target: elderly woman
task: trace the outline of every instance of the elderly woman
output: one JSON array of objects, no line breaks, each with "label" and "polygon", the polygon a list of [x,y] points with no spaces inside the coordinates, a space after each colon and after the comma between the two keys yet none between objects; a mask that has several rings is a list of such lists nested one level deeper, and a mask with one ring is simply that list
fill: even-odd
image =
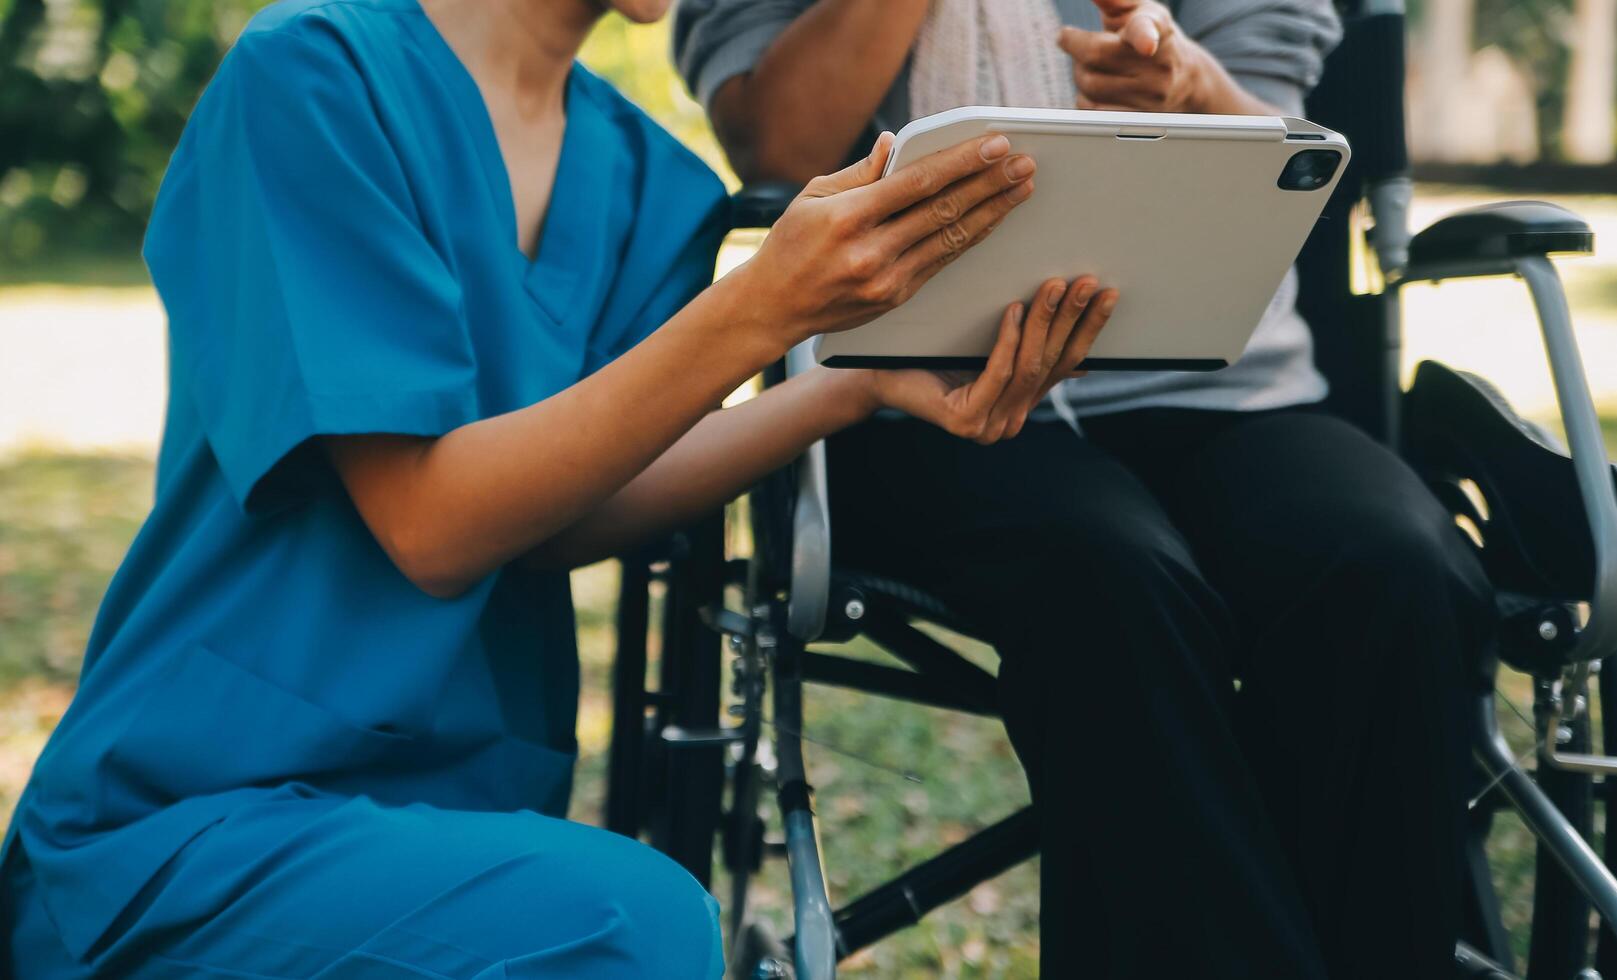
[{"label": "elderly woman", "polygon": [[[1490,587],[1461,536],[1415,474],[1385,447],[1315,407],[1327,393],[1289,275],[1238,363],[1215,373],[1115,373],[1064,383],[1016,441],[987,447],[947,442],[913,419],[879,417],[829,440],[832,520],[840,560],[918,583],[973,617],[996,638],[1003,717],[1042,816],[1042,958],[1048,975],[1124,977],[1427,978],[1447,975],[1458,925],[1465,751],[1458,714],[1461,656],[1486,644],[1493,618]],[[861,0],[683,0],[675,25],[677,60],[743,177],[799,181],[847,157],[864,132],[963,104],[1298,115],[1340,30],[1330,0]],[[1142,201],[1163,236],[1176,230]]]},{"label": "elderly woman", "polygon": [[[988,369],[963,383],[926,373],[811,372],[735,409],[714,411],[726,394],[805,336],[853,327],[894,306],[1031,194],[1033,163],[993,135],[962,144],[881,180],[890,136],[863,161],[811,184],[755,259],[709,288],[725,200],[717,178],[623,98],[572,60],[605,5],[596,0],[288,0],[261,12],[235,46],[196,109],[165,178],[145,253],[171,322],[171,394],[154,510],[108,593],[89,647],[79,693],[40,759],[7,838],[0,892],[0,964],[17,977],[717,977],[722,969],[711,901],[680,868],[635,842],[566,821],[579,678],[566,570],[714,507],[824,435],[892,407],[983,443],[1014,435],[1039,397],[1082,358],[1116,299],[1089,280],[1053,281],[1007,310]],[[611,6],[641,22],[662,16],[667,0],[616,0]]]}]

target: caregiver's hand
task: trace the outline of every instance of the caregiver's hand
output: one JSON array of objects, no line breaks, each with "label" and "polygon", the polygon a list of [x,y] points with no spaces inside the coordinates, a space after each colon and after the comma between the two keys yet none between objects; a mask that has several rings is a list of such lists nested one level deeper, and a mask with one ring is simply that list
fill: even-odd
[{"label": "caregiver's hand", "polygon": [[893,142],[892,134],[882,133],[869,156],[839,172],[812,180],[774,226],[755,256],[729,276],[736,281],[724,285],[745,289],[745,309],[759,327],[789,345],[817,334],[851,329],[901,304],[938,271],[988,235],[1012,209],[1032,196],[1034,164],[1030,157],[1011,154],[1009,143],[1003,135],[981,136],[935,153],[882,177]]},{"label": "caregiver's hand", "polygon": [[1092,32],[1065,26],[1057,41],[1073,61],[1079,108],[1199,113],[1280,114],[1277,110],[1243,90],[1208,51],[1178,28],[1172,13],[1158,0],[1093,0],[1102,15],[1105,31]]},{"label": "caregiver's hand", "polygon": [[1077,370],[1118,302],[1116,290],[1098,291],[1094,279],[1083,276],[1070,285],[1059,279],[1044,283],[1029,304],[1015,303],[1002,316],[998,339],[981,373],[919,370],[875,370],[866,372],[866,386],[878,407],[895,408],[932,423],[955,435],[987,445],[1019,434],[1028,415],[1057,381],[1084,373]]}]

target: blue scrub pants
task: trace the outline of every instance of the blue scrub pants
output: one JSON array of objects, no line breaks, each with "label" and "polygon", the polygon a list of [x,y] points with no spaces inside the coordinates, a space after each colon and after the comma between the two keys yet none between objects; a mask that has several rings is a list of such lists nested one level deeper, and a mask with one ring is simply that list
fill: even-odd
[{"label": "blue scrub pants", "polygon": [[45,911],[22,849],[9,862],[3,905],[12,976],[29,980],[97,976],[144,978],[321,978],[327,980],[410,978],[546,978],[712,980],[723,973],[716,907],[710,896],[677,864],[639,843],[599,829],[535,814],[459,812],[422,806],[384,807],[364,798],[339,798],[280,790],[204,832],[165,868],[85,965],[69,956]]}]

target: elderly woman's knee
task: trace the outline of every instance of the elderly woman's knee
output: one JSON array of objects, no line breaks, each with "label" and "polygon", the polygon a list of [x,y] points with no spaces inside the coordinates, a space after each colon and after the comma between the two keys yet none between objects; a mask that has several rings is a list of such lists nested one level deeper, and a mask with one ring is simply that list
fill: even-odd
[{"label": "elderly woman's knee", "polygon": [[1494,593],[1471,546],[1448,517],[1435,508],[1371,507],[1342,521],[1335,571],[1340,584],[1379,597],[1385,602],[1411,613],[1447,612],[1469,620],[1492,616]]}]

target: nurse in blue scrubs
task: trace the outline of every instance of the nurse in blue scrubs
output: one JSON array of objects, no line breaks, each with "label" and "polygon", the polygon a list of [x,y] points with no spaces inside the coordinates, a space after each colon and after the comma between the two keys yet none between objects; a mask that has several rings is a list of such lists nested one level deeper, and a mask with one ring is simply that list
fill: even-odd
[{"label": "nurse in blue scrubs", "polygon": [[[820,437],[889,406],[984,442],[1014,435],[1037,398],[1081,359],[1116,299],[1089,280],[1053,281],[1007,309],[990,367],[974,378],[917,372],[812,371],[735,409],[715,411],[725,394],[808,335],[853,327],[900,302],[1031,194],[1032,163],[995,136],[962,144],[879,181],[890,136],[865,160],[810,185],[753,260],[709,288],[726,203],[720,183],[695,157],[572,59],[605,0],[295,0],[268,7],[247,29],[199,103],[168,171],[145,254],[171,322],[171,391],[154,510],[107,595],[89,646],[79,694],[40,759],[7,836],[0,890],[0,943],[17,977],[717,977],[722,969],[712,901],[679,867],[634,841],[566,821],[579,679],[566,570],[710,510]],[[614,0],[612,6],[642,22],[662,15],[668,0]]]}]

